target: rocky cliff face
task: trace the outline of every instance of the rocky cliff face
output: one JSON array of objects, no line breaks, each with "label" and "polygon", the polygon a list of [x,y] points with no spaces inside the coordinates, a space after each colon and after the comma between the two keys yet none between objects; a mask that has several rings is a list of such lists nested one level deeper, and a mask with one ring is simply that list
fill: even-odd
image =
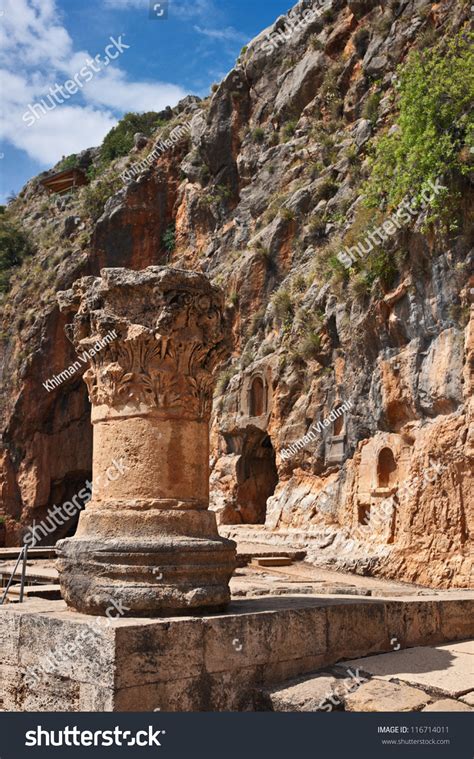
[{"label": "rocky cliff face", "polygon": [[[459,226],[445,235],[423,215],[388,238],[389,271],[371,269],[371,277],[349,274],[333,263],[337,251],[363,238],[386,218],[383,211],[361,212],[361,185],[370,172],[368,155],[396,115],[396,70],[413,48],[424,48],[466,26],[471,3],[447,0],[435,4],[421,0],[382,3],[337,0],[316,15],[319,4],[304,0],[293,9],[292,23],[284,16],[249,44],[233,69],[208,100],[185,99],[149,141],[139,140],[130,155],[116,160],[92,184],[58,200],[33,179],[7,209],[12,218],[29,231],[36,245],[35,255],[16,272],[4,300],[1,350],[3,441],[0,508],[6,519],[7,543],[18,544],[23,528],[78,491],[91,472],[90,406],[80,370],[49,391],[42,384],[75,362],[54,295],[83,274],[96,274],[104,267],[126,266],[135,269],[161,263],[202,271],[225,290],[234,338],[234,354],[216,389],[212,434],[212,504],[222,525],[265,524],[271,533],[307,547],[312,561],[438,587],[469,585],[469,538],[472,533],[472,396],[474,343],[469,225],[473,215],[470,174],[464,177],[456,210]],[[147,157],[175,126],[189,124],[187,134],[170,143],[135,176],[122,181],[119,175]],[[80,156],[85,168],[99,166],[97,149]],[[56,539],[75,529],[71,521]]]}]

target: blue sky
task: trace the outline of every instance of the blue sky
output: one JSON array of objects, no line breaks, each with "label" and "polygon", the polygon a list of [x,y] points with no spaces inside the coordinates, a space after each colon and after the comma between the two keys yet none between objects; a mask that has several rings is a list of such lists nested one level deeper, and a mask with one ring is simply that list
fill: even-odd
[{"label": "blue sky", "polygon": [[[211,84],[221,79],[233,66],[242,46],[292,6],[291,0],[169,0],[167,20],[150,19],[150,0],[0,0],[0,85],[1,107],[0,138],[0,204],[13,191],[18,192],[29,178],[50,167],[63,156],[100,143],[107,132],[126,111],[156,110],[175,105],[185,94],[207,95]],[[47,101],[49,110],[35,118],[25,116],[29,106],[38,103],[47,96],[51,88],[75,77],[80,77],[77,92],[57,97],[64,102]],[[116,46],[110,49],[115,57],[105,67],[105,49],[111,37],[129,47],[118,53]],[[89,75],[79,73],[85,64],[99,54],[102,58],[88,67]]]}]

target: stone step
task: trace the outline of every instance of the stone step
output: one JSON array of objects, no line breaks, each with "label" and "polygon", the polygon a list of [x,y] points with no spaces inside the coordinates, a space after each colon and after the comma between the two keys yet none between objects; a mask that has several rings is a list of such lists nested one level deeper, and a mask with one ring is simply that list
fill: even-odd
[{"label": "stone step", "polygon": [[[298,530],[294,530],[282,532],[272,532],[264,525],[253,525],[241,524],[239,525],[219,525],[218,530],[221,535],[232,539],[239,543],[253,543],[264,544],[268,546],[277,545],[284,545],[290,549],[302,549],[308,544],[308,531]],[[322,534],[325,528],[321,528]],[[321,536],[318,533],[318,540]]]},{"label": "stone step", "polygon": [[258,557],[251,559],[251,564],[255,566],[267,567],[280,566],[287,566],[293,564],[293,558],[286,556],[280,556],[272,555],[270,556]]},{"label": "stone step", "polygon": [[301,541],[286,540],[282,543],[282,537],[269,532],[264,525],[219,525],[219,534],[237,542],[237,566],[241,567],[247,564],[254,558],[258,558],[262,556],[285,556],[296,561],[306,558],[307,553],[305,543]]},{"label": "stone step", "polygon": [[[58,580],[58,570],[53,566],[36,566],[28,560],[26,568],[26,577],[29,582],[39,584],[56,584]],[[12,574],[17,583],[21,578],[22,570],[21,562],[16,569],[14,564],[8,565],[3,565],[0,569],[0,579],[3,579],[4,584],[8,581]]]},{"label": "stone step", "polygon": [[[51,600],[61,600],[60,584],[45,584],[43,585],[36,585],[26,586],[24,589],[24,598],[41,598]],[[8,594],[8,598],[12,601],[18,600],[21,591],[20,585],[14,585],[10,587]]]},{"label": "stone step", "polygon": [[[285,558],[289,560],[286,565],[292,563],[292,561],[299,561],[304,559],[306,555],[306,551],[292,549],[286,546],[264,545],[256,543],[241,543],[237,545],[237,567],[243,567],[250,563],[254,560],[272,558]],[[268,564],[265,566],[272,566],[272,564]]]},{"label": "stone step", "polygon": [[[28,548],[28,561],[42,559],[56,559],[56,546],[47,546],[45,547]],[[21,547],[7,547],[9,548],[2,547],[0,550],[0,561],[11,561],[17,559],[21,550]]]},{"label": "stone step", "polygon": [[286,545],[270,545],[265,543],[261,543],[242,541],[237,543],[237,567],[244,567],[252,562],[253,559],[268,558],[286,558],[292,561],[300,561],[304,559],[306,555],[306,551],[292,548]]}]

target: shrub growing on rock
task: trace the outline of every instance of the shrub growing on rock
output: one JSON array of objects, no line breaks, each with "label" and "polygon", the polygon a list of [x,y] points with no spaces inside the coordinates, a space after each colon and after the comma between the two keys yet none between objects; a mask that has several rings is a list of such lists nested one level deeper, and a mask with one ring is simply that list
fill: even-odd
[{"label": "shrub growing on rock", "polygon": [[61,171],[77,168],[79,164],[78,158],[77,154],[72,154],[63,158],[57,166],[57,172]]},{"label": "shrub growing on rock", "polygon": [[321,339],[319,334],[311,331],[306,331],[302,336],[296,347],[296,351],[303,359],[309,360],[317,358],[321,347]]},{"label": "shrub growing on rock", "polygon": [[134,113],[128,113],[119,121],[117,125],[110,130],[104,139],[101,149],[101,161],[106,164],[119,157],[127,155],[133,147],[134,141],[134,134],[140,132],[149,137],[158,127],[162,125],[156,112],[147,112],[142,114]]},{"label": "shrub growing on rock", "polygon": [[162,242],[164,247],[166,251],[170,254],[175,250],[176,244],[176,235],[175,224],[171,222],[167,227],[165,231],[162,236]]},{"label": "shrub growing on rock", "polygon": [[284,141],[288,141],[295,133],[297,124],[297,119],[291,119],[284,125],[283,130],[283,135]]},{"label": "shrub growing on rock", "polygon": [[[366,187],[367,203],[375,208],[384,200],[388,207],[395,207],[406,195],[417,197],[430,181],[444,175],[448,180],[456,175],[466,174],[472,169],[461,160],[462,149],[474,141],[474,121],[470,105],[474,97],[474,33],[460,32],[447,41],[441,41],[434,49],[412,52],[407,62],[399,71],[399,106],[398,131],[383,135],[376,146],[371,175]],[[438,195],[433,204],[434,209],[442,204],[442,196]]]},{"label": "shrub growing on rock", "polygon": [[378,92],[374,92],[369,95],[364,104],[361,115],[365,119],[369,120],[372,124],[376,123],[378,116],[379,106],[382,94],[379,90]]},{"label": "shrub growing on rock", "polygon": [[272,304],[277,321],[281,324],[283,324],[293,317],[294,313],[294,308],[290,293],[285,288],[280,288],[272,297]]}]

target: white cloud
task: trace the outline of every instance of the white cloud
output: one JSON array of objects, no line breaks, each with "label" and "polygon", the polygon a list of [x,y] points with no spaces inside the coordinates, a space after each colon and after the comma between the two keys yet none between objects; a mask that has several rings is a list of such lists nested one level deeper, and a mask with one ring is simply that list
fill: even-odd
[{"label": "white cloud", "polygon": [[66,29],[56,22],[60,15],[55,8],[53,0],[43,0],[39,2],[24,0],[4,0],[3,5],[4,12],[0,29],[0,38],[1,62],[6,63],[16,60],[24,66],[31,66],[45,64],[57,66],[69,55],[72,49],[72,41]]},{"label": "white cloud", "polygon": [[229,40],[239,42],[248,42],[248,37],[244,34],[236,30],[232,27],[228,27],[220,29],[210,28],[203,28],[197,25],[194,25],[194,30],[205,36],[219,40]]},{"label": "white cloud", "polygon": [[0,90],[2,94],[2,102],[3,118],[0,122],[0,135],[3,125],[3,120],[8,118],[7,107],[22,107],[22,105],[34,96],[35,90],[34,86],[28,84],[24,77],[21,76],[5,69],[0,69]]},{"label": "white cloud", "polygon": [[15,125],[15,131],[7,133],[6,137],[14,146],[27,152],[30,157],[44,164],[54,164],[64,156],[81,151],[86,148],[100,144],[107,133],[118,122],[112,113],[87,107],[76,107],[67,105],[51,111],[41,118],[30,128],[24,122],[21,126]]},{"label": "white cloud", "polygon": [[97,77],[84,86],[84,94],[89,101],[98,105],[103,105],[123,111],[142,111],[153,110],[158,111],[163,109],[168,105],[174,105],[188,93],[176,85],[158,82],[154,83],[127,82],[125,74],[117,69],[107,69],[103,76]]},{"label": "white cloud", "polygon": [[[84,82],[80,91],[44,114],[32,126],[27,126],[22,118],[29,106],[44,101],[50,106],[50,101],[46,100],[50,87],[61,85],[78,74],[87,61],[99,53],[104,60],[104,50],[111,40],[104,38],[104,48],[91,54],[87,51],[74,49],[73,41],[61,22],[61,17],[54,0],[3,0],[4,14],[0,31],[0,87],[2,94],[2,121],[0,135],[18,149],[26,151],[31,158],[43,164],[52,163],[66,155],[100,143],[105,135],[116,122],[119,115],[127,111],[161,110],[167,105],[173,106],[188,93],[177,85],[160,81],[152,82],[132,81],[120,67],[121,56],[96,73],[88,83]],[[121,55],[127,56],[126,48]]]}]

